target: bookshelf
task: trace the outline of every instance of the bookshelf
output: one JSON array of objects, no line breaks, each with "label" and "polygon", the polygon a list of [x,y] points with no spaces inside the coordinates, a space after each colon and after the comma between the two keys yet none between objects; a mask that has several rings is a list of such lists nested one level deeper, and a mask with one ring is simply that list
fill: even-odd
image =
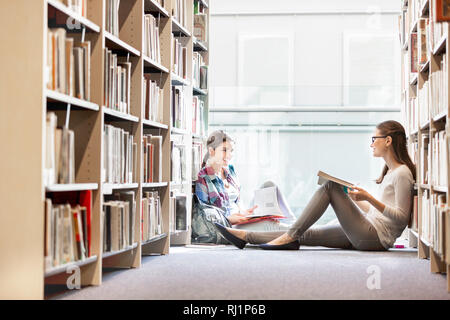
[{"label": "bookshelf", "polygon": [[[186,183],[171,184],[171,140],[181,135],[186,149],[186,168],[192,168],[192,140],[204,138],[192,133],[192,100],[195,93],[192,84],[192,63],[194,50],[203,50],[207,58],[208,40],[200,45],[194,39],[194,0],[185,0],[186,17],[183,24],[173,17],[172,1],[142,0],[121,1],[117,17],[118,33],[107,31],[107,0],[86,0],[85,14],[77,13],[61,1],[53,0],[30,1],[20,0],[1,2],[0,15],[3,27],[0,33],[5,47],[14,48],[5,53],[1,65],[4,75],[0,81],[0,95],[2,99],[0,132],[6,137],[3,150],[8,157],[2,157],[1,173],[6,183],[2,183],[2,194],[6,196],[4,212],[15,213],[2,216],[1,235],[1,252],[6,262],[1,277],[0,299],[44,299],[46,284],[65,284],[69,276],[66,270],[79,267],[82,286],[101,285],[103,268],[139,268],[142,255],[169,254],[170,245],[190,244],[190,220],[192,200],[191,169],[187,170]],[[75,192],[91,192],[90,255],[83,259],[47,266],[44,256],[46,198],[54,194],[63,195]],[[85,99],[47,87],[47,37],[49,28],[64,28],[68,39],[90,42],[90,80],[84,84],[90,90],[90,97]],[[46,186],[45,168],[46,164],[46,116],[50,111],[56,114],[58,127],[66,125],[74,133],[74,182],[66,184],[54,183]],[[134,219],[134,235],[129,244],[111,252],[103,252],[103,208],[107,197],[119,191],[133,191],[136,208]],[[131,141],[136,147],[136,164],[134,175],[127,183],[105,181],[104,162],[108,150],[104,138],[105,125],[113,126],[134,137]],[[127,112],[112,109],[105,102],[105,78],[106,48],[129,66],[129,100]],[[162,227],[159,233],[144,241],[141,235],[141,213],[145,192],[157,191],[160,199]],[[151,182],[144,181],[144,149],[141,142],[147,134],[161,136],[161,181]],[[144,75],[159,85],[162,101],[161,120],[148,119],[145,114]],[[170,231],[171,192],[177,190],[186,194],[186,230]],[[144,54],[145,38],[145,17],[149,13],[158,20],[160,62]],[[183,87],[187,128],[181,129],[172,126],[172,91],[174,85]],[[172,72],[173,50],[171,36],[178,37],[186,49],[186,75],[182,78]],[[207,100],[207,90],[202,89],[202,96]],[[17,17],[28,20],[24,24]],[[26,125],[19,128],[18,122]]]},{"label": "bookshelf", "polygon": [[417,196],[414,206],[414,223],[409,232],[410,243],[418,248],[418,258],[430,260],[430,272],[447,274],[448,289],[450,293],[450,211],[448,201],[450,194],[450,151],[449,137],[450,133],[448,90],[449,92],[449,72],[448,68],[449,44],[448,38],[449,30],[448,22],[437,21],[436,16],[437,7],[435,0],[403,0],[402,5],[402,13],[399,20],[400,38],[402,49],[402,114],[407,132],[409,150],[417,168],[417,177],[415,188]]}]

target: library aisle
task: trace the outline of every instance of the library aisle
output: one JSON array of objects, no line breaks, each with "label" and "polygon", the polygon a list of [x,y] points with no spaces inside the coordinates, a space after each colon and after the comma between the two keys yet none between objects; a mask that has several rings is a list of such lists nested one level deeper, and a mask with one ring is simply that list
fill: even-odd
[{"label": "library aisle", "polygon": [[[241,251],[232,246],[220,246],[216,247],[191,245],[186,247],[174,247],[168,256],[143,257],[141,269],[105,272],[102,286],[62,292],[54,291],[48,299],[135,299],[226,300],[235,299],[239,300],[256,299],[266,300],[337,299],[354,299],[358,300],[379,299],[411,300],[420,299],[448,300],[445,276],[430,274],[427,261],[417,259],[417,250],[397,249],[391,252],[367,252],[329,249],[321,247],[305,247],[297,251],[277,251],[269,252],[250,246]],[[375,269],[380,271],[379,290],[376,282],[372,284],[371,277]]]}]

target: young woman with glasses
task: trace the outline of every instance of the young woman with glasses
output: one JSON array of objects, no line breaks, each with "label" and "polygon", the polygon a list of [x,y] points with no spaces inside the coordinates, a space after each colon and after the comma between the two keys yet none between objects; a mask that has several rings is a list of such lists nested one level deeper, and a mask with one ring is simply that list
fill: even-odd
[{"label": "young woman with glasses", "polygon": [[[220,225],[215,225],[225,238],[241,249],[248,243],[259,244],[262,249],[273,250],[297,250],[300,245],[363,250],[386,250],[393,246],[395,241],[401,234],[410,221],[412,207],[413,189],[416,173],[415,166],[408,155],[405,131],[402,125],[395,121],[386,121],[377,125],[372,141],[373,157],[383,157],[385,164],[381,175],[376,181],[379,186],[379,193],[377,197],[373,196],[363,189],[355,185],[347,194],[341,185],[329,181],[318,189],[294,224],[285,232],[255,232],[226,228]],[[322,215],[330,204],[334,210],[339,223],[316,226],[312,226]]]}]

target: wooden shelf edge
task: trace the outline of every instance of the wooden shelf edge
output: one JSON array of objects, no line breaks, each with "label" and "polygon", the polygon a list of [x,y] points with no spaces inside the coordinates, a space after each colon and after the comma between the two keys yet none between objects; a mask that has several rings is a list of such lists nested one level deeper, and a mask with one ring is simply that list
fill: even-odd
[{"label": "wooden shelf edge", "polygon": [[410,85],[413,86],[417,85],[418,79],[418,74],[416,73],[414,73],[412,79],[411,77]]},{"label": "wooden shelf edge", "polygon": [[[172,33],[177,32],[175,33],[180,33],[185,37],[191,37],[191,33],[183,26],[173,17],[172,18]],[[174,27],[175,25],[175,29]]]},{"label": "wooden shelf edge", "polygon": [[432,188],[433,190],[438,192],[445,193],[448,191],[448,187],[444,186],[432,186]]},{"label": "wooden shelf edge", "polygon": [[50,5],[55,8],[55,9],[72,18],[76,21],[88,28],[94,32],[98,33],[100,32],[100,28],[99,26],[88,19],[84,17],[73,11],[61,2],[54,0],[47,0],[48,5]]},{"label": "wooden shelf edge", "polygon": [[157,69],[162,72],[166,73],[170,73],[169,72],[168,68],[164,67],[163,65],[156,61],[145,55],[142,55],[144,62],[144,67],[151,67]]},{"label": "wooden shelf edge", "polygon": [[179,134],[183,135],[187,135],[189,134],[187,130],[183,129],[179,129],[179,128],[172,127],[171,129],[171,133]]},{"label": "wooden shelf edge", "polygon": [[135,189],[139,187],[139,183],[119,184],[103,183],[102,189],[102,193],[105,195],[109,195],[113,193],[111,192],[114,190]]},{"label": "wooden shelf edge", "polygon": [[194,52],[196,48],[197,49],[199,49],[196,51],[203,51],[207,52],[208,50],[208,49],[205,43],[199,40],[195,37],[193,35]]},{"label": "wooden shelf edge", "polygon": [[142,188],[151,188],[164,187],[168,186],[168,182],[154,182],[152,183],[142,183]]},{"label": "wooden shelf edge", "polygon": [[151,8],[156,9],[156,11],[162,14],[165,18],[169,18],[170,16],[167,10],[160,5],[157,1],[153,0],[145,0],[144,6],[144,10],[147,11],[151,11],[150,7]]},{"label": "wooden shelf edge", "polygon": [[132,46],[128,44],[116,36],[107,31],[104,31],[104,33],[105,39],[110,41],[116,45],[117,47],[110,46],[109,47],[106,40],[105,43],[106,47],[110,48],[111,49],[118,49],[116,48],[119,47],[119,49],[127,51],[132,54],[138,57],[140,56],[140,51],[136,49]]},{"label": "wooden shelf edge", "polygon": [[439,55],[444,48],[446,44],[447,37],[445,34],[441,39],[436,46],[433,51],[433,55]]},{"label": "wooden shelf edge", "polygon": [[48,277],[56,275],[60,273],[66,272],[67,268],[74,266],[76,266],[80,267],[97,261],[97,255],[93,255],[93,256],[86,258],[86,259],[68,263],[59,266],[53,267],[45,271],[45,277]]},{"label": "wooden shelf edge", "polygon": [[431,60],[427,60],[425,64],[420,68],[420,73],[423,73],[429,71],[430,61]]},{"label": "wooden shelf edge", "polygon": [[164,129],[168,129],[169,126],[161,123],[145,119],[143,119],[143,125],[156,128]]},{"label": "wooden shelf edge", "polygon": [[53,101],[70,104],[79,107],[95,111],[99,111],[99,105],[95,104],[95,103],[84,100],[61,93],[49,89],[45,89],[45,93],[47,100]]},{"label": "wooden shelf edge", "polygon": [[429,12],[429,0],[426,0],[420,9],[421,17],[426,17],[426,13]]},{"label": "wooden shelf edge", "polygon": [[197,95],[201,95],[205,96],[209,94],[204,90],[206,89],[202,89],[195,87],[193,87],[193,93]]},{"label": "wooden shelf edge", "polygon": [[172,85],[179,85],[188,86],[190,85],[190,81],[179,76],[173,72],[171,72],[171,81]]},{"label": "wooden shelf edge", "polygon": [[77,183],[73,184],[58,184],[47,186],[46,187],[46,192],[65,192],[74,191],[93,190],[97,190],[98,188],[98,184],[96,183]]},{"label": "wooden shelf edge", "polygon": [[447,115],[447,111],[444,111],[439,114],[435,115],[432,119],[433,119],[433,122],[438,122],[442,120],[446,120]]},{"label": "wooden shelf edge", "polygon": [[122,120],[126,120],[138,123],[139,122],[139,118],[135,116],[118,111],[112,109],[105,106],[102,106],[102,111],[103,113],[114,117]]},{"label": "wooden shelf edge", "polygon": [[130,251],[138,247],[138,242],[135,242],[134,244],[126,248],[116,251],[110,252],[106,252],[102,253],[102,259],[104,259],[117,255],[122,254],[122,253]]},{"label": "wooden shelf edge", "polygon": [[142,242],[141,245],[142,246],[153,243],[159,240],[166,238],[168,236],[167,233],[164,233],[153,237],[152,238]]}]

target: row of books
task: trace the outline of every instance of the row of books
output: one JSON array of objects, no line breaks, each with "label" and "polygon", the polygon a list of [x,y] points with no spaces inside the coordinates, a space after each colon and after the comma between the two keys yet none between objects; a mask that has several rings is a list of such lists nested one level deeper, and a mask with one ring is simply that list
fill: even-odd
[{"label": "row of books", "polygon": [[183,46],[180,40],[178,39],[172,34],[171,38],[173,51],[172,60],[172,70],[175,74],[184,79],[188,78],[187,77],[187,47]]},{"label": "row of books", "polygon": [[447,111],[448,105],[448,68],[446,60],[446,54],[442,54],[444,55],[439,56],[440,62],[440,69],[430,74],[430,97],[429,102],[430,116],[433,117]]},{"label": "row of books", "polygon": [[114,110],[130,114],[131,74],[131,62],[127,61],[127,57],[120,57],[116,54],[113,54],[111,50],[105,48],[104,82],[104,100],[103,102],[105,106]]},{"label": "row of books", "polygon": [[207,14],[201,13],[194,15],[194,35],[199,41],[206,42],[208,39],[208,25]]},{"label": "row of books", "polygon": [[159,28],[157,19],[153,15],[149,14],[144,14],[144,41],[143,54],[156,62],[161,63],[160,39],[159,34]]},{"label": "row of books", "polygon": [[197,52],[193,52],[193,77],[192,75],[193,83],[193,87],[195,87],[203,89],[207,89],[207,67],[204,62],[201,54]]},{"label": "row of books", "polygon": [[174,190],[176,191],[171,191],[170,198],[170,210],[169,214],[170,224],[170,232],[181,231],[187,231],[188,227],[187,218],[187,195],[184,193]]},{"label": "row of books", "polygon": [[434,134],[432,141],[431,156],[433,163],[432,162],[431,179],[431,183],[435,186],[446,186],[448,177],[447,174],[447,168],[449,160],[447,153],[447,140],[445,131],[439,131]]},{"label": "row of books", "polygon": [[193,99],[193,107],[192,130],[193,134],[200,135],[202,136],[205,135],[205,125],[206,127],[204,116],[204,101],[200,98],[198,96],[194,96]]},{"label": "row of books", "polygon": [[422,125],[427,121],[429,121],[430,115],[430,90],[431,82],[428,80],[423,83],[422,89],[421,87],[418,91],[418,100],[417,98],[419,114],[418,117],[418,123],[419,121],[421,126]]},{"label": "row of books", "polygon": [[146,241],[158,235],[162,234],[163,230],[163,222],[162,215],[161,202],[160,197],[158,191],[151,192],[143,192],[142,207],[141,223],[142,241]]},{"label": "row of books", "polygon": [[56,0],[59,2],[65,5],[74,12],[84,17],[87,17],[87,7],[88,9],[87,2],[89,0]]},{"label": "row of books", "polygon": [[91,45],[89,41],[82,41],[77,33],[70,37],[67,37],[66,30],[62,28],[56,28],[54,29],[48,29],[47,36],[47,42],[46,79],[46,88],[81,99],[90,100],[90,63]]},{"label": "row of books", "polygon": [[110,33],[118,37],[119,37],[119,12],[120,0],[106,0],[106,10],[105,14],[106,16],[106,20],[105,29]]},{"label": "row of books", "polygon": [[431,162],[431,154],[429,151],[430,143],[430,139],[429,134],[423,134],[422,137],[422,146],[420,154],[420,162],[422,165],[420,166],[419,175],[419,183],[424,184],[428,184],[430,180],[429,177],[429,165]]},{"label": "row of books", "polygon": [[49,186],[55,184],[69,184],[75,182],[75,138],[74,131],[70,130],[66,127],[57,127],[57,116],[53,111],[46,114],[46,129],[45,152],[45,159],[44,182],[45,186]]},{"label": "row of books", "polygon": [[143,98],[144,102],[144,107],[145,119],[161,123],[163,122],[163,118],[164,96],[163,89],[159,87],[157,82],[151,79],[152,75],[148,74],[144,74],[143,82],[144,82],[143,86],[144,94]]},{"label": "row of books", "polygon": [[182,26],[186,26],[187,24],[187,11],[186,0],[171,0],[172,2],[172,17],[179,22]]},{"label": "row of books", "polygon": [[194,140],[192,144],[192,174],[191,176],[194,181],[197,177],[199,172],[202,168],[202,163],[204,155],[204,143],[199,141]]},{"label": "row of books", "polygon": [[[419,108],[418,97],[410,97],[409,100],[409,105],[406,106],[406,116],[408,120],[408,131],[409,133],[416,132],[418,131],[419,125]],[[420,95],[420,90],[419,93]]]},{"label": "row of books", "polygon": [[205,1],[204,0],[202,1],[198,0],[194,0],[194,14],[206,13],[206,10],[207,8],[204,4]]},{"label": "row of books", "polygon": [[138,179],[136,179],[137,157],[137,145],[132,134],[122,128],[118,128],[108,124],[105,124],[103,133],[104,145],[103,169],[102,180],[104,182],[116,184],[132,183]]},{"label": "row of books", "polygon": [[[183,142],[179,140],[175,140],[176,141],[171,141],[171,181],[175,183],[181,183],[186,182],[187,178],[186,165],[186,146]],[[176,137],[172,138],[176,139]]]},{"label": "row of books", "polygon": [[144,183],[158,182],[162,182],[162,136],[157,136],[149,134],[143,134],[143,143],[144,165]]},{"label": "row of books", "polygon": [[107,200],[106,196],[103,204],[102,219],[103,248],[102,252],[113,252],[125,249],[135,243],[135,219],[136,205],[133,191],[116,194],[109,198],[113,198],[115,200]]},{"label": "row of books", "polygon": [[172,86],[172,97],[171,101],[172,117],[172,126],[176,128],[183,129],[187,129],[187,115],[185,101],[185,92],[183,86]]},{"label": "row of books", "polygon": [[413,212],[411,224],[411,229],[417,232],[418,230],[418,197],[416,194],[413,198]]},{"label": "row of books", "polygon": [[448,210],[448,207],[446,203],[446,195],[441,193],[429,195],[431,194],[428,190],[424,190],[422,197],[422,208],[421,231],[421,237],[432,245],[435,252],[442,256],[444,251],[444,219],[445,215]]},{"label": "row of books", "polygon": [[53,267],[59,266],[71,262],[83,260],[91,256],[91,219],[92,191],[87,191],[49,194],[45,201],[45,239],[44,254],[45,268],[48,270]]}]

